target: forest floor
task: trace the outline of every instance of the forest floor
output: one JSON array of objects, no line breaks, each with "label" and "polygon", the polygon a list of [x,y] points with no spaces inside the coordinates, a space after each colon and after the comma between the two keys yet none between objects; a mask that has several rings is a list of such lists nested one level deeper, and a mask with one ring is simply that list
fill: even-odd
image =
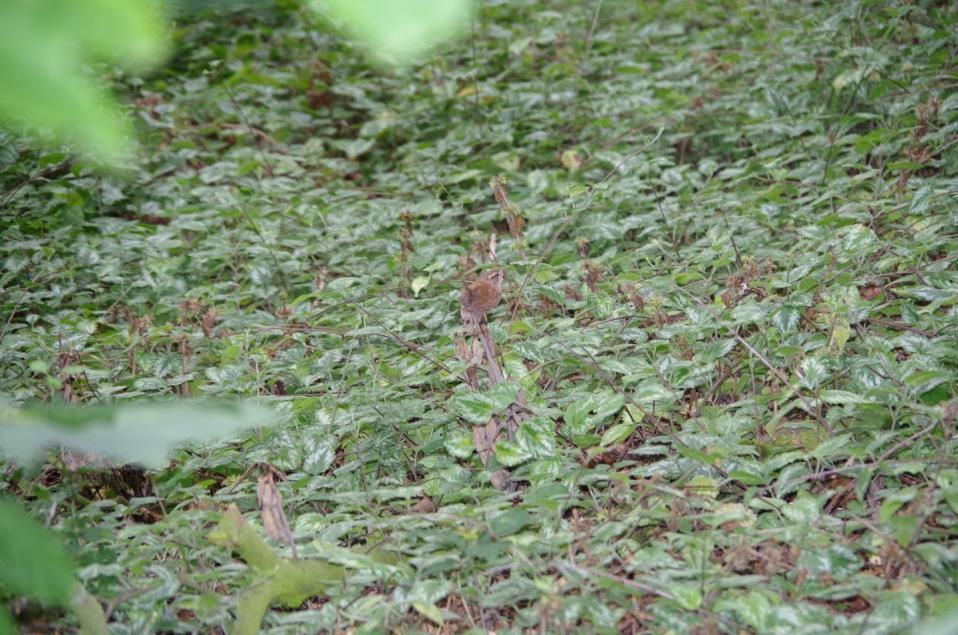
[{"label": "forest floor", "polygon": [[[163,71],[141,81],[116,77],[142,133],[142,159],[126,178],[104,175],[76,162],[56,173],[65,156],[7,139],[0,149],[0,392],[17,404],[40,402],[114,403],[145,398],[255,397],[275,411],[274,423],[233,441],[183,448],[159,471],[71,472],[56,455],[41,467],[3,466],[3,488],[16,493],[72,545],[81,581],[108,607],[113,633],[224,632],[235,617],[237,596],[258,578],[234,553],[209,541],[210,528],[232,503],[258,528],[257,475],[267,469],[277,480],[300,557],[322,558],[346,567],[345,580],[291,609],[271,608],[263,624],[271,632],[898,633],[958,608],[958,187],[958,5],[946,2],[600,2],[518,1],[484,3],[470,33],[411,71],[379,69],[299,9],[245,10],[179,22],[177,54]],[[492,254],[506,273],[503,301],[488,317],[507,381],[493,388],[461,358],[460,286],[467,275],[490,269]],[[484,467],[472,431],[508,407],[521,391],[526,401],[514,439],[502,435]],[[26,631],[68,627],[68,615],[20,607]],[[367,557],[370,547],[393,554],[387,563]],[[509,470],[510,487],[493,486],[500,469]],[[491,180],[504,177],[498,203]]]}]

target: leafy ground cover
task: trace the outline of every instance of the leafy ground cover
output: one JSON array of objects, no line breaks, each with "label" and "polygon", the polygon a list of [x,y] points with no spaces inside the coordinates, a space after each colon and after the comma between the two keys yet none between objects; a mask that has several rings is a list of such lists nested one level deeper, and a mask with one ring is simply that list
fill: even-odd
[{"label": "leafy ground cover", "polygon": [[[146,398],[256,396],[275,408],[280,423],[234,442],[178,450],[167,468],[149,475],[71,472],[57,457],[43,467],[5,465],[3,483],[71,543],[86,588],[106,604],[114,632],[220,632],[255,574],[208,534],[230,502],[257,523],[255,466],[268,463],[276,473],[300,554],[348,566],[344,581],[293,609],[271,610],[263,625],[272,632],[501,632],[894,633],[958,608],[958,468],[954,435],[958,373],[958,76],[958,10],[953,3],[552,2],[484,3],[470,36],[409,72],[377,70],[295,8],[239,11],[180,24],[178,54],[163,74],[139,82],[120,77],[145,139],[144,158],[128,180],[105,176],[8,137],[0,144],[1,288],[0,391],[14,401],[114,402]],[[491,238],[507,277],[505,301],[489,318],[512,389],[470,391],[456,347],[462,274],[487,260]],[[520,387],[531,414],[484,468],[473,447],[471,427],[507,405]],[[67,618],[21,604],[19,617],[33,628],[60,629]],[[495,467],[509,468],[515,489],[501,492],[490,479]],[[489,180],[503,175],[510,204],[497,204]],[[372,546],[399,556],[390,565],[361,555]]]}]

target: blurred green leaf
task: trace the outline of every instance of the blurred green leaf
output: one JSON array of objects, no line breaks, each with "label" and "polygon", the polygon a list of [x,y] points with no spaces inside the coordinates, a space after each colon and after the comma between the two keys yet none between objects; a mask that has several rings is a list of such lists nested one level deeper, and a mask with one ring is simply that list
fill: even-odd
[{"label": "blurred green leaf", "polygon": [[[920,624],[912,631],[913,635],[954,635],[956,631],[955,625],[958,624],[958,607],[947,613],[926,621]],[[958,601],[958,596],[951,594],[951,600],[953,606]]]},{"label": "blurred green leaf", "polygon": [[527,510],[520,508],[513,508],[494,516],[489,521],[489,527],[493,534],[498,537],[506,536],[514,534],[534,523],[534,518]]},{"label": "blurred green leaf", "polygon": [[438,44],[464,31],[468,26],[468,22],[473,10],[473,0],[311,0],[313,8],[353,35],[379,58],[388,62],[401,64],[410,62],[420,57]]},{"label": "blurred green leaf", "polygon": [[271,425],[276,417],[269,409],[251,402],[230,403],[192,402],[179,401],[133,404],[109,407],[100,406],[91,408],[64,406],[17,409],[0,406],[0,445],[4,454],[21,462],[29,461],[50,446],[61,446],[123,462],[141,463],[148,466],[162,466],[173,448],[189,440],[202,441],[223,440],[229,435],[245,429]]},{"label": "blurred green leaf", "polygon": [[699,608],[703,600],[701,593],[696,585],[688,584],[673,583],[668,586],[667,590],[681,607],[686,610],[693,611]]},{"label": "blurred green leaf", "polygon": [[825,548],[807,548],[802,550],[797,564],[807,571],[811,576],[816,577],[823,575],[827,575],[840,580],[846,578],[859,571],[862,566],[862,559],[851,549],[844,545],[833,544]]},{"label": "blurred green leaf", "polygon": [[609,427],[605,432],[601,438],[600,445],[604,447],[615,445],[622,442],[629,437],[636,428],[636,424],[631,422],[619,423]]},{"label": "blurred green leaf", "polygon": [[163,21],[159,3],[152,0],[8,0],[0,5],[0,117],[25,128],[50,132],[59,140],[74,142],[91,157],[108,165],[119,166],[129,157],[133,146],[130,126],[106,91],[98,87],[82,64],[101,61],[113,63],[132,71],[141,70],[160,61],[165,54]]},{"label": "blurred green leaf", "polygon": [[3,565],[0,569],[0,585],[10,592],[35,598],[47,604],[63,607],[69,603],[74,582],[73,566],[62,545],[51,533],[29,515],[18,505],[8,500],[0,499],[0,561]]}]

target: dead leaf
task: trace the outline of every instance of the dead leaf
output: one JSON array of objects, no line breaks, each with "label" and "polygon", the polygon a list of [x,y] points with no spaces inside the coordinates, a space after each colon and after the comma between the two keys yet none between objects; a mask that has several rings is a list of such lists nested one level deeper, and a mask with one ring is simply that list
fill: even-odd
[{"label": "dead leaf", "polygon": [[272,471],[258,477],[257,490],[258,503],[264,528],[268,536],[273,539],[290,545],[293,550],[293,556],[296,557],[295,542],[283,509],[283,499],[274,481]]}]

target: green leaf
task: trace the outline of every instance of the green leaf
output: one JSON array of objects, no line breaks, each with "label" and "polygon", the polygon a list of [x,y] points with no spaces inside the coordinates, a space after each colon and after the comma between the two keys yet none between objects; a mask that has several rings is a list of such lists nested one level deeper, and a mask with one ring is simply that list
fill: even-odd
[{"label": "green leaf", "polygon": [[606,447],[614,445],[622,442],[630,436],[637,426],[631,422],[622,422],[609,427],[603,435],[599,445]]},{"label": "green leaf", "polygon": [[444,623],[441,610],[435,604],[448,595],[452,588],[451,584],[444,580],[430,579],[417,581],[409,593],[409,600],[414,608],[432,621],[440,625]]},{"label": "green leaf", "polygon": [[473,0],[312,0],[311,6],[353,35],[379,58],[389,62],[402,64],[410,62],[422,56],[439,43],[465,30],[473,9]]},{"label": "green leaf", "polygon": [[701,349],[696,355],[696,359],[705,364],[711,364],[725,357],[737,344],[736,340],[729,338],[723,338],[709,344]]},{"label": "green leaf", "polygon": [[412,607],[427,618],[440,626],[444,624],[441,610],[434,604],[413,600],[411,603]]},{"label": "green leaf", "polygon": [[898,543],[905,548],[911,545],[917,532],[921,526],[922,519],[918,516],[906,514],[898,514],[893,516],[886,521],[890,527],[893,535]]},{"label": "green leaf", "polygon": [[474,448],[472,436],[468,431],[462,430],[447,435],[444,444],[445,449],[453,456],[461,459],[465,459],[472,455]]},{"label": "green leaf", "polygon": [[668,586],[667,590],[678,604],[684,609],[690,611],[695,611],[702,605],[703,598],[699,589],[696,585],[688,584],[673,583]]},{"label": "green leaf", "polygon": [[501,440],[495,445],[495,454],[498,461],[504,466],[511,467],[518,465],[529,459],[534,455],[528,451],[517,443]]},{"label": "green leaf", "polygon": [[451,401],[453,409],[463,418],[471,424],[486,424],[491,416],[502,412],[516,400],[519,388],[514,382],[503,382],[485,391],[462,390],[454,394]]},{"label": "green leaf", "polygon": [[3,565],[0,569],[0,586],[15,594],[30,596],[48,604],[63,607],[70,602],[72,588],[75,583],[72,564],[61,544],[53,535],[16,504],[0,498],[0,561]]},{"label": "green leaf", "polygon": [[534,516],[524,509],[516,507],[508,510],[493,517],[489,521],[489,526],[494,536],[501,537],[511,535],[516,533],[528,526],[534,524]]},{"label": "green leaf", "polygon": [[843,245],[843,249],[852,254],[858,254],[868,251],[865,249],[878,242],[877,236],[871,229],[861,224],[855,224],[839,230],[839,236]]},{"label": "green leaf", "polygon": [[954,635],[955,630],[954,626],[958,621],[958,595],[954,594],[949,594],[948,599],[948,604],[954,608],[949,612],[933,612],[934,617],[923,622],[912,631],[912,635]]},{"label": "green leaf", "polygon": [[621,410],[625,399],[620,395],[608,390],[590,394],[571,403],[566,409],[563,418],[575,437],[584,435],[592,431],[605,419]]},{"label": "green leaf", "polygon": [[[555,456],[557,443],[554,422],[549,418],[535,416],[523,422],[516,433],[514,444],[497,444],[497,455],[501,461],[505,461],[506,457],[500,454],[499,447],[503,445],[515,446],[517,450],[512,453],[513,460],[520,461],[530,457],[540,458]],[[512,465],[517,463],[506,463]]]},{"label": "green leaf", "polygon": [[636,388],[632,396],[633,401],[638,404],[647,406],[657,402],[662,403],[672,403],[676,398],[676,393],[655,380],[649,380],[639,384]]},{"label": "green leaf", "polygon": [[731,312],[731,316],[734,323],[738,325],[745,325],[754,323],[763,320],[767,313],[768,309],[765,305],[760,304],[749,298],[744,301],[733,308]]},{"label": "green leaf", "polygon": [[830,346],[835,352],[840,353],[843,351],[845,346],[851,335],[851,329],[848,320],[843,317],[836,317],[833,322],[832,326],[832,330],[830,338]]},{"label": "green leaf", "polygon": [[827,438],[816,446],[813,451],[809,453],[809,456],[818,459],[835,460],[837,456],[841,455],[851,443],[851,439],[850,435],[844,434],[840,434]]},{"label": "green leaf", "polygon": [[806,570],[811,576],[816,577],[823,575],[827,575],[839,580],[845,579],[859,571],[863,565],[862,558],[852,549],[845,545],[839,544],[833,544],[823,548],[807,548],[802,550],[798,560],[798,566]]},{"label": "green leaf", "polygon": [[801,491],[796,497],[794,501],[783,506],[782,510],[785,517],[794,523],[804,525],[810,525],[816,521],[820,515],[820,505],[816,499],[805,491]]},{"label": "green leaf", "polygon": [[812,357],[802,360],[800,365],[799,382],[802,386],[809,389],[814,389],[828,378],[828,372],[823,363],[817,359]]},{"label": "green leaf", "polygon": [[336,443],[336,439],[327,434],[325,435],[310,435],[305,438],[304,443],[302,463],[303,471],[309,474],[322,474],[328,470],[335,458]]},{"label": "green leaf", "polygon": [[29,2],[16,0],[0,3],[0,68],[0,117],[12,120],[27,128],[49,130],[60,139],[78,143],[89,155],[110,165],[121,166],[132,150],[130,127],[106,92],[96,87],[81,65],[88,62],[106,60],[133,70],[156,64],[165,54],[163,23],[156,3],[146,0],[41,0]]},{"label": "green leaf", "polygon": [[773,606],[767,595],[759,591],[752,591],[747,594],[738,598],[736,611],[743,620],[759,632],[764,632],[772,611]]},{"label": "green leaf", "polygon": [[429,284],[430,280],[430,276],[418,276],[411,281],[410,287],[413,293],[414,297],[418,297],[419,293]]},{"label": "green leaf", "polygon": [[916,393],[921,394],[926,392],[947,381],[954,379],[954,375],[944,371],[934,370],[925,370],[912,373],[905,380],[908,385],[914,389]]},{"label": "green leaf", "polygon": [[706,475],[698,474],[688,480],[686,488],[692,495],[703,498],[713,499],[717,497],[719,492],[719,483],[714,479]]},{"label": "green leaf", "polygon": [[376,141],[374,138],[357,138],[355,139],[336,139],[331,142],[334,147],[343,151],[349,160],[354,160],[366,154],[375,147]]},{"label": "green leaf", "polygon": [[820,391],[819,396],[825,403],[832,404],[864,404],[871,403],[871,400],[853,392],[841,390],[832,390],[826,389]]},{"label": "green leaf", "polygon": [[884,632],[892,632],[911,629],[906,627],[915,624],[922,614],[922,607],[920,601],[913,594],[906,591],[885,591],[876,599],[875,608],[871,614],[869,622],[876,628],[880,629]]},{"label": "green leaf", "polygon": [[802,308],[786,304],[773,314],[771,320],[776,329],[783,333],[793,332],[797,327],[802,314]]}]

